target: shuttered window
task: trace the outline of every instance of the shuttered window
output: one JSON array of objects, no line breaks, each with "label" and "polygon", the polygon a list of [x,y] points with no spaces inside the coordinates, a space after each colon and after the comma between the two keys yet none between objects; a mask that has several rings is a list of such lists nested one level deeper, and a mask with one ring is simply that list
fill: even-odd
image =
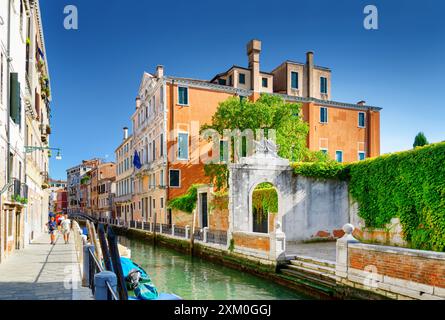
[{"label": "shuttered window", "polygon": [[19,125],[20,125],[21,121],[21,113],[20,88],[20,84],[18,80],[18,74],[16,73],[11,73],[10,76],[10,116],[14,122],[15,123]]}]

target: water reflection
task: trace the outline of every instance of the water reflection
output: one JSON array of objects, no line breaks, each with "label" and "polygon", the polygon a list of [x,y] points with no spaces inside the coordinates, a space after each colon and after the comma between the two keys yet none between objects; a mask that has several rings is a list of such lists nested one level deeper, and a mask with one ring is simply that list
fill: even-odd
[{"label": "water reflection", "polygon": [[302,299],[306,298],[303,294],[299,294],[286,288],[264,279],[235,270],[198,258],[179,253],[173,250],[161,247],[156,247],[138,240],[130,240],[121,236],[120,243],[130,248],[133,260],[147,271],[160,292],[172,292],[188,300],[202,299],[207,300],[229,300],[244,299],[251,300],[274,299]]}]

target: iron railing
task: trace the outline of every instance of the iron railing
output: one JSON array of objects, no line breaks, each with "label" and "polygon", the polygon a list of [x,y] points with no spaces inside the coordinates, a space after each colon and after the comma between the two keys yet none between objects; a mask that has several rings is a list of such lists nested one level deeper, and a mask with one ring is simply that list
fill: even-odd
[{"label": "iron railing", "polygon": [[[95,288],[94,275],[103,271],[104,271],[101,265],[97,259],[92,249],[88,247],[89,265],[89,287],[92,291],[93,295],[95,294]],[[107,300],[119,300],[119,299],[108,281],[106,281],[107,289]]]},{"label": "iron railing", "polygon": [[208,230],[207,233],[207,241],[208,243],[212,243],[224,245],[227,245],[227,231],[217,230]]}]

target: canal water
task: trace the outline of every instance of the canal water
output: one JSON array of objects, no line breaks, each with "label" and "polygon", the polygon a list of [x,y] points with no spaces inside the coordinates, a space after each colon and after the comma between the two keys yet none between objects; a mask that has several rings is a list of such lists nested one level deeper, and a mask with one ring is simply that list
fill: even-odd
[{"label": "canal water", "polygon": [[308,299],[308,297],[267,280],[196,257],[192,257],[167,248],[157,246],[137,240],[120,237],[119,242],[123,245],[130,248],[132,260],[146,270],[159,292],[173,293],[187,300],[234,300],[238,299],[244,300],[280,299],[284,300],[299,299]]}]

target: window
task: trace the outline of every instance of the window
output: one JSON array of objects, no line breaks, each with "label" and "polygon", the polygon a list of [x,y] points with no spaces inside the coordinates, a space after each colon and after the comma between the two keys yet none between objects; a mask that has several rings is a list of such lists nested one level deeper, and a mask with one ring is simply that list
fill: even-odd
[{"label": "window", "polygon": [[361,151],[362,152],[358,152],[358,160],[360,161],[365,160],[366,156],[365,152]]},{"label": "window", "polygon": [[224,79],[218,79],[218,84],[221,85],[226,85],[226,80]]},{"label": "window", "polygon": [[358,126],[361,128],[365,128],[365,113],[363,112],[359,112],[358,115]]},{"label": "window", "polygon": [[328,123],[328,109],[325,107],[320,107],[320,123]]},{"label": "window", "polygon": [[164,142],[163,133],[161,133],[160,138],[160,157],[163,157],[164,153]]},{"label": "window", "polygon": [[179,133],[178,136],[178,159],[181,160],[188,160],[188,145],[189,141],[188,137],[188,133]]},{"label": "window", "polygon": [[153,144],[152,155],[153,159],[152,157],[152,161],[156,160],[156,142],[157,141],[153,140]]},{"label": "window", "polygon": [[162,186],[163,188],[164,184],[164,171],[163,168],[160,172],[160,186]]},{"label": "window", "polygon": [[163,209],[164,207],[164,198],[160,198],[160,208]]},{"label": "window", "polygon": [[180,187],[180,170],[170,170],[169,173],[169,183],[170,187]]},{"label": "window", "polygon": [[327,155],[328,153],[328,149],[326,148],[320,148],[320,150],[322,153]]},{"label": "window", "polygon": [[336,151],[336,161],[341,163],[342,161],[343,163],[343,152],[341,151]]},{"label": "window", "polygon": [[320,92],[323,94],[327,94],[327,78],[325,77],[320,77]]},{"label": "window", "polygon": [[268,86],[268,79],[266,78],[262,78],[262,87],[267,88]]},{"label": "window", "polygon": [[188,88],[186,87],[178,87],[178,103],[181,105],[188,105],[189,101],[188,100]]},{"label": "window", "polygon": [[222,140],[220,140],[220,162],[227,162],[228,160],[228,141]]},{"label": "window", "polygon": [[245,84],[245,74],[243,73],[239,73],[239,84]]},{"label": "window", "polygon": [[231,86],[232,86],[232,78],[233,80],[232,75],[230,75],[228,79],[228,85]]},{"label": "window", "polygon": [[298,89],[299,87],[298,76],[298,72],[291,72],[291,88],[294,89]]},{"label": "window", "polygon": [[153,199],[153,209],[156,209],[156,199]]}]

